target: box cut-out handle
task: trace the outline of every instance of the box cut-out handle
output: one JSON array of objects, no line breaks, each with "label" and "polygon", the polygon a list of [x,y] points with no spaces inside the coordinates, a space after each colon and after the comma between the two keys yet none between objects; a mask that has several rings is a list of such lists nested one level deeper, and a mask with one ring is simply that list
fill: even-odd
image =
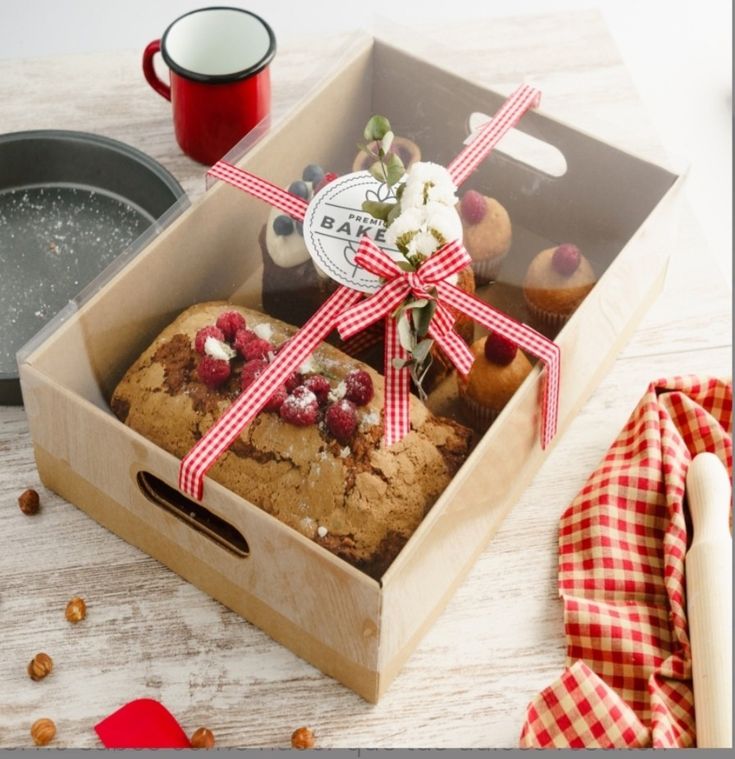
[{"label": "box cut-out handle", "polygon": [[248,542],[239,530],[225,520],[211,512],[201,504],[188,498],[156,476],[146,471],[139,471],[137,475],[137,483],[144,496],[155,505],[162,508],[235,555],[242,558],[248,557],[250,553]]},{"label": "box cut-out handle", "polygon": [[[512,128],[500,140],[495,150],[507,156],[551,177],[556,178],[564,176],[567,171],[567,164],[564,154],[555,146],[517,128]],[[467,127],[469,134],[464,143],[469,145],[482,127],[492,118],[484,113],[474,112],[468,118]]]}]

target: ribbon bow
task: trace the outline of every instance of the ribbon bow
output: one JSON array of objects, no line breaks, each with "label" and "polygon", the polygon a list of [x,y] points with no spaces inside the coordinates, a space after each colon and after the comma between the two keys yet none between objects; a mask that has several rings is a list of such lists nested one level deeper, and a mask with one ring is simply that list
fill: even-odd
[{"label": "ribbon bow", "polygon": [[[407,359],[407,354],[398,337],[398,319],[394,317],[395,309],[411,295],[436,301],[436,308],[429,325],[428,333],[463,377],[470,371],[475,357],[453,327],[455,318],[450,309],[466,314],[475,321],[502,335],[545,363],[548,371],[546,390],[552,389],[547,401],[556,404],[558,391],[559,349],[556,345],[526,325],[517,322],[483,301],[453,285],[448,279],[471,263],[471,258],[458,240],[445,244],[419,267],[418,271],[406,272],[367,236],[362,238],[355,259],[359,265],[387,281],[375,294],[349,308],[337,317],[336,324],[340,336],[346,340],[368,328],[382,318],[385,322],[385,443],[391,445],[404,437],[410,429],[409,412],[409,373],[406,365],[398,366],[394,359]],[[545,447],[556,432],[556,415],[549,412],[549,402],[544,402],[542,443]]]},{"label": "ribbon bow", "polygon": [[[541,445],[546,447],[555,434],[558,404],[560,355],[558,346],[529,327],[514,320],[483,301],[451,284],[449,278],[469,264],[470,258],[459,241],[449,242],[423,263],[417,271],[405,272],[368,238],[362,238],[357,255],[357,263],[385,280],[385,284],[366,300],[359,291],[340,286],[278,353],[259,378],[244,391],[180,462],[179,489],[191,497],[201,501],[205,474],[262,408],[273,393],[336,326],[343,337],[354,336],[383,318],[385,325],[385,441],[389,446],[409,432],[409,372],[405,366],[396,366],[395,358],[406,359],[407,353],[399,341],[397,320],[391,315],[408,295],[435,300],[436,307],[427,332],[463,376],[468,374],[474,357],[454,329],[454,312],[460,312],[489,329],[497,332],[546,364],[543,404]],[[447,168],[458,187],[486,157],[505,133],[517,123],[526,110],[538,104],[540,93],[529,85],[522,85],[510,97],[492,119]],[[266,201],[298,220],[303,221],[307,207],[304,200],[259,177],[220,160],[208,174]]]}]

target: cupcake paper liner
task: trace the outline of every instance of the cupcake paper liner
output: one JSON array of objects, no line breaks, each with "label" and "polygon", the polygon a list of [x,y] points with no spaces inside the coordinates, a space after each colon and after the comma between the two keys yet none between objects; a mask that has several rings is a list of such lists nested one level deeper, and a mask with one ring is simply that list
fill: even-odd
[{"label": "cupcake paper liner", "polygon": [[562,327],[569,319],[572,314],[563,314],[546,311],[533,304],[526,297],[525,301],[528,309],[532,316],[540,322],[552,327]]},{"label": "cupcake paper liner", "polygon": [[484,431],[493,423],[500,413],[498,410],[492,409],[479,403],[462,392],[460,398],[466,415],[471,425],[479,431]]},{"label": "cupcake paper liner", "polygon": [[503,261],[507,254],[498,257],[484,260],[473,260],[471,265],[478,284],[482,285],[492,280],[496,279]]}]

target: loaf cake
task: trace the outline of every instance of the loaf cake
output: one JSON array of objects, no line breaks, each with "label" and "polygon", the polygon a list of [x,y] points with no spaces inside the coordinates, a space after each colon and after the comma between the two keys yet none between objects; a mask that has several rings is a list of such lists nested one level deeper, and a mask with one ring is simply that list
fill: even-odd
[{"label": "loaf cake", "polygon": [[[471,444],[471,431],[453,421],[435,416],[415,397],[410,398],[410,433],[388,450],[382,444],[383,379],[376,371],[324,343],[272,400],[209,471],[210,477],[376,579],[382,575],[466,458]],[[111,396],[111,409],[122,422],[181,459],[263,367],[296,328],[259,312],[218,302],[193,305],[163,331],[129,369]]]}]

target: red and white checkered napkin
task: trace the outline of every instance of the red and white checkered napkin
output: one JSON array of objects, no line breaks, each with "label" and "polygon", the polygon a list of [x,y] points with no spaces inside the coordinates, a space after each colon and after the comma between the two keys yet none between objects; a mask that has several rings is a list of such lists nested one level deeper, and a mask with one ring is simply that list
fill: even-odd
[{"label": "red and white checkered napkin", "polygon": [[686,617],[684,570],[688,524],[683,504],[687,469],[693,456],[706,450],[717,454],[730,471],[732,463],[732,382],[694,377],[677,377],[652,383],[604,459],[562,517],[560,525],[559,587],[563,603],[569,667],[560,679],[540,693],[529,706],[520,739],[521,747],[687,747],[695,744],[694,706],[691,682],[691,660]]}]

